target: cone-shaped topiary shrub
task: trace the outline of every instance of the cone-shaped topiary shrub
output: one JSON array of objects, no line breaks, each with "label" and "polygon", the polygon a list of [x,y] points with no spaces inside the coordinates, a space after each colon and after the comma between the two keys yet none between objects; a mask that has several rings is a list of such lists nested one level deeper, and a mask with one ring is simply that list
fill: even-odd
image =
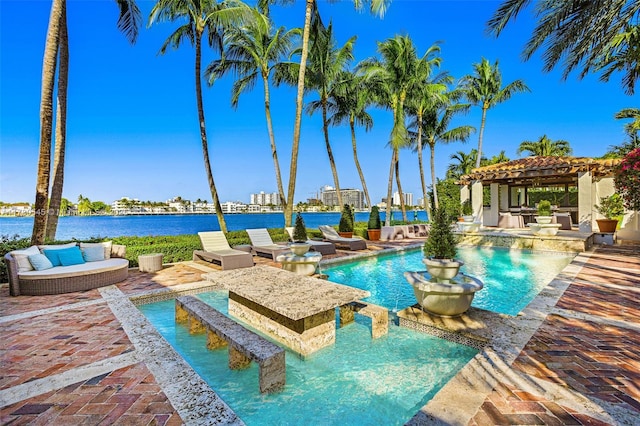
[{"label": "cone-shaped topiary shrub", "polygon": [[434,209],[429,235],[423,246],[423,252],[426,257],[437,259],[453,259],[457,252],[456,246],[457,242],[453,234],[446,210],[442,208]]}]

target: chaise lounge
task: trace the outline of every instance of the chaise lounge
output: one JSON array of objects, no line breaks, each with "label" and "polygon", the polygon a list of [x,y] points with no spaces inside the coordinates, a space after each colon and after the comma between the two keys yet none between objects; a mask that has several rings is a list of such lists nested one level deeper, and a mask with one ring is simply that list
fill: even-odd
[{"label": "chaise lounge", "polygon": [[344,248],[350,250],[362,250],[367,249],[367,246],[365,240],[358,238],[349,238],[341,237],[333,227],[326,225],[320,225],[318,229],[322,232],[324,239],[334,244],[340,248]]},{"label": "chaise lounge", "polygon": [[[310,239],[304,241],[311,246],[310,250],[312,250],[322,254],[323,256],[325,255],[336,254],[336,248],[334,244],[330,242],[326,241],[321,241]],[[293,235],[295,227],[285,227],[285,231],[286,230],[292,242],[294,241]]]},{"label": "chaise lounge", "polygon": [[271,259],[275,261],[278,255],[288,252],[290,252],[290,247],[276,244],[272,241],[271,237],[266,228],[259,228],[257,229],[247,229],[246,231],[251,241],[251,246],[256,255],[273,258]]},{"label": "chaise lounge", "polygon": [[193,261],[204,260],[218,264],[225,270],[242,268],[254,266],[253,257],[251,253],[231,248],[228,243],[224,234],[222,231],[209,231],[205,232],[198,232],[199,237],[204,250],[195,250],[193,253]]}]

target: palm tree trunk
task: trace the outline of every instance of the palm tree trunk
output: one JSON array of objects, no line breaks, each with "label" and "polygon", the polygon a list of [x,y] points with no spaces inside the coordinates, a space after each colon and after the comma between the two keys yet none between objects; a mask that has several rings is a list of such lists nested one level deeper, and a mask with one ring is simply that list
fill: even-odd
[{"label": "palm tree trunk", "polygon": [[399,167],[399,152],[396,148],[396,157],[395,168],[396,180],[400,202],[401,209],[403,221],[408,224],[408,218],[406,212],[406,207],[405,203],[404,196],[401,185]]},{"label": "palm tree trunk", "polygon": [[53,0],[46,39],[43,63],[40,111],[40,145],[39,152],[35,202],[34,206],[35,212],[34,223],[31,240],[32,245],[43,244],[45,236],[48,205],[50,177],[51,151],[52,128],[53,118],[53,93],[56,70],[56,60],[59,42],[60,22],[64,0]]},{"label": "palm tree trunk", "polygon": [[488,104],[484,103],[486,104],[483,104],[482,112],[481,125],[479,135],[479,137],[477,155],[476,163],[475,167],[477,168],[480,167],[481,160],[482,156],[482,152],[483,136],[485,125],[486,119],[486,115],[488,108]]},{"label": "palm tree trunk", "polygon": [[395,167],[396,157],[396,151],[394,147],[392,150],[392,155],[390,169],[388,185],[386,204],[385,213],[385,226],[391,226],[392,206],[392,199],[393,179]]},{"label": "palm tree trunk", "polygon": [[431,211],[427,196],[425,179],[424,174],[423,158],[422,139],[422,129],[423,123],[422,118],[422,114],[418,114],[418,126],[417,149],[421,186],[422,191],[423,195],[423,207],[428,216],[431,217]]},{"label": "palm tree trunk", "polygon": [[352,116],[350,119],[350,124],[352,140],[352,144],[354,159],[355,164],[362,184],[366,202],[368,207],[370,208],[372,207],[371,202],[366,184],[364,175],[361,168],[357,154],[356,136],[355,129],[355,122]]},{"label": "palm tree trunk", "polygon": [[329,140],[328,126],[327,113],[327,102],[326,98],[322,98],[322,110],[323,130],[326,148],[329,159],[330,164],[335,186],[338,204],[339,206],[343,207],[342,197],[340,188],[338,175],[334,157],[332,151]]},{"label": "palm tree trunk", "polygon": [[272,119],[270,109],[270,95],[268,79],[268,74],[263,74],[263,79],[265,98],[265,113],[272,153],[276,178],[277,187],[281,204],[286,211],[286,202],[278,157],[276,147],[275,138],[272,125]]},{"label": "palm tree trunk", "polygon": [[[439,204],[437,192],[437,184],[435,172],[435,141],[429,144],[430,146],[430,158],[431,176],[434,198],[434,205],[435,209],[439,209]],[[431,220],[431,214],[428,219]]]},{"label": "palm tree trunk", "polygon": [[64,172],[66,141],[67,95],[69,54],[68,47],[67,19],[66,12],[66,0],[62,3],[62,10],[60,20],[59,57],[59,66],[57,96],[54,164],[53,179],[45,235],[47,239],[51,240],[55,239],[60,211],[64,180]]},{"label": "palm tree trunk", "polygon": [[308,52],[309,36],[311,24],[311,16],[315,4],[315,0],[306,0],[305,15],[305,20],[303,30],[303,38],[298,80],[296,104],[296,113],[295,117],[289,180],[288,191],[286,203],[286,207],[284,211],[285,226],[291,226],[293,210],[297,168],[302,110],[303,109],[304,81]]},{"label": "palm tree trunk", "polygon": [[196,58],[195,59],[195,74],[196,96],[200,131],[205,168],[212,198],[215,205],[216,215],[222,232],[227,232],[226,222],[223,214],[214,180],[212,173],[209,156],[203,102],[202,98],[201,71],[201,44],[202,32],[196,32],[195,39]]}]

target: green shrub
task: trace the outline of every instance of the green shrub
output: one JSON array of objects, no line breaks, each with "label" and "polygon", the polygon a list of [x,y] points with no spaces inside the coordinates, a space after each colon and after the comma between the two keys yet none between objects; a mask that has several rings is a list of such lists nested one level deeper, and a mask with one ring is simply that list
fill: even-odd
[{"label": "green shrub", "polygon": [[457,252],[456,246],[457,242],[451,228],[451,221],[446,210],[442,208],[434,209],[429,235],[423,246],[423,252],[426,257],[431,257],[437,259],[453,259]]},{"label": "green shrub", "polygon": [[379,209],[377,206],[373,206],[370,213],[368,223],[368,229],[381,229],[381,222],[380,218]]},{"label": "green shrub", "polygon": [[353,232],[354,226],[354,212],[348,204],[344,204],[342,211],[341,216],[339,223],[338,230],[340,232]]},{"label": "green shrub", "polygon": [[307,241],[307,234],[306,229],[303,218],[299,212],[296,215],[294,231],[292,236],[294,242],[303,242]]},{"label": "green shrub", "polygon": [[550,201],[546,200],[541,200],[538,204],[537,212],[539,216],[550,216],[551,214],[551,205]]}]

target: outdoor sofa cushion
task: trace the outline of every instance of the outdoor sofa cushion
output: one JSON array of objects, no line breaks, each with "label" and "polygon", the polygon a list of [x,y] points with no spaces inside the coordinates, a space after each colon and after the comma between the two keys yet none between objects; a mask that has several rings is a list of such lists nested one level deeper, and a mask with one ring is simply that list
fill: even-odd
[{"label": "outdoor sofa cushion", "polygon": [[19,278],[27,280],[33,279],[56,278],[61,278],[81,275],[86,274],[91,274],[116,269],[129,264],[127,259],[115,258],[111,258],[103,261],[91,262],[69,266],[61,266],[45,270],[38,271],[34,270],[19,273]]}]

